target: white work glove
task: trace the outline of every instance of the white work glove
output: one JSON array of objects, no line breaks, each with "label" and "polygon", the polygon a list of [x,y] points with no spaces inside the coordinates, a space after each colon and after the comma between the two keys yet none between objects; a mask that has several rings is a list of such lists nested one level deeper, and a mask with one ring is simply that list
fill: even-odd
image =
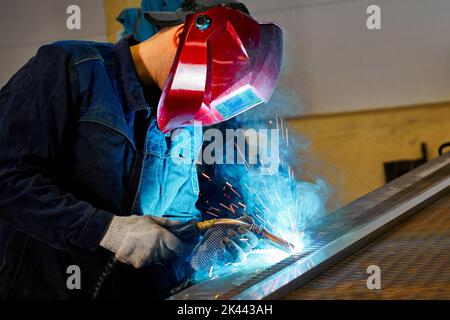
[{"label": "white work glove", "polygon": [[100,244],[104,248],[109,250],[115,254],[115,258],[122,263],[131,265],[136,268],[140,268],[155,263],[163,263],[168,260],[177,256],[186,255],[192,250],[192,243],[188,243],[181,240],[167,229],[179,224],[179,222],[163,218],[158,218],[150,216],[129,216],[125,217],[115,216],[112,220],[108,229]]}]

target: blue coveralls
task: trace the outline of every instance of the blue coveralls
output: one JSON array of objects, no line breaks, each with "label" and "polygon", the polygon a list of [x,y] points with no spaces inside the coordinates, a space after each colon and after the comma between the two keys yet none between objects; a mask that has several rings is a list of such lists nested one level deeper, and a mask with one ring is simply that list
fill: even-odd
[{"label": "blue coveralls", "polygon": [[[0,90],[0,298],[88,298],[111,253],[101,248],[99,244],[113,215],[148,214],[174,217],[181,220],[201,217],[195,206],[199,193],[196,166],[196,159],[202,143],[201,130],[188,129],[174,137],[162,135],[155,124],[155,112],[160,92],[145,92],[138,79],[129,48],[135,41],[130,37],[122,40],[117,45],[82,41],[64,41],[41,47],[36,55]],[[122,266],[107,287],[128,297],[135,295],[160,298],[171,284],[167,267],[159,267],[151,273]],[[81,268],[82,290],[69,290],[66,285],[67,269],[72,264]],[[184,161],[171,161],[178,157]],[[144,279],[138,273],[145,273]]]}]

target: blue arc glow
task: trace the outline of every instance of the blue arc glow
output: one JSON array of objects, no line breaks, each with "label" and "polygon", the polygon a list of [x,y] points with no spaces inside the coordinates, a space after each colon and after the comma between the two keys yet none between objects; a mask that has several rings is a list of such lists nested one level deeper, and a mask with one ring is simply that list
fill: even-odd
[{"label": "blue arc glow", "polygon": [[[251,216],[256,224],[273,234],[295,245],[291,253],[300,253],[307,244],[311,228],[321,215],[326,213],[325,206],[330,193],[328,184],[320,177],[307,182],[295,178],[293,167],[298,168],[298,161],[296,157],[299,148],[305,148],[300,143],[296,144],[294,135],[290,135],[287,128],[283,128],[283,123],[281,122],[282,139],[280,139],[280,164],[277,171],[270,174],[262,173],[261,168],[245,163],[244,174],[241,167],[230,165],[225,165],[222,173],[226,182],[222,189],[228,202],[221,202],[219,206],[209,208],[206,212],[211,215],[211,219],[216,218],[220,215],[229,218],[236,218],[241,214],[246,214]],[[266,240],[261,240],[257,248],[251,253],[246,261],[236,265],[214,266],[205,274],[197,275],[197,280],[208,279],[213,279],[237,272],[249,272],[270,266],[288,257],[290,254],[277,249]],[[238,195],[237,199],[227,196],[232,194]],[[246,151],[238,150],[244,156]]]}]

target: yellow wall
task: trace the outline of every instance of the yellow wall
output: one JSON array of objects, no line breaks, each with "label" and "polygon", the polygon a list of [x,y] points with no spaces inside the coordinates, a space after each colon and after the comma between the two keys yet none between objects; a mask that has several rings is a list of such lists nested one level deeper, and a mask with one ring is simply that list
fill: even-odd
[{"label": "yellow wall", "polygon": [[[440,144],[450,140],[450,102],[436,105],[428,105],[331,115],[313,116],[289,120],[290,125],[312,141],[309,159],[302,167],[316,174],[322,174],[332,186],[343,205],[383,185],[384,179],[383,162],[406,159],[415,159],[420,157],[420,143],[424,142],[428,144],[430,156],[435,157]],[[122,26],[114,19],[126,7],[140,7],[140,0],[104,0],[107,23],[108,40],[115,43],[116,33]]]},{"label": "yellow wall", "polygon": [[314,116],[289,120],[290,125],[310,139],[312,157],[317,159],[316,164],[309,164],[313,170],[321,174],[337,189],[343,203],[347,203],[383,185],[384,181],[384,173],[383,162],[421,158],[420,145],[424,141],[428,147],[430,159],[436,157],[439,146],[443,143],[450,140],[450,102],[441,104],[399,108],[342,114],[318,116]]}]

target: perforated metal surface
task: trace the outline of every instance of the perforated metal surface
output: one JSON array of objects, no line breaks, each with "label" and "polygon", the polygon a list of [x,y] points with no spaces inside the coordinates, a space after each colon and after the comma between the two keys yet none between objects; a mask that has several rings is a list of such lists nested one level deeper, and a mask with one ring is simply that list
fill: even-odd
[{"label": "perforated metal surface", "polygon": [[[311,231],[308,237],[310,241],[300,254],[291,256],[279,262],[257,264],[249,263],[227,275],[212,278],[207,281],[201,281],[169,298],[174,300],[195,299],[231,299],[235,300],[250,299],[276,299],[281,298],[295,291],[299,286],[303,286],[350,255],[379,238],[412,215],[416,214],[437,200],[450,194],[450,153],[437,158],[342,208],[336,212],[325,217],[319,227]],[[356,268],[364,273],[364,287],[365,291],[365,268]],[[338,292],[334,298],[339,298],[343,295]],[[338,281],[327,289],[334,289]]]},{"label": "perforated metal surface", "polygon": [[[446,196],[420,212],[387,234],[336,265],[315,279],[288,295],[285,299],[450,299],[450,196]],[[366,281],[369,276],[366,272],[367,267],[371,265],[378,265],[381,269],[381,290],[367,290]]]}]

